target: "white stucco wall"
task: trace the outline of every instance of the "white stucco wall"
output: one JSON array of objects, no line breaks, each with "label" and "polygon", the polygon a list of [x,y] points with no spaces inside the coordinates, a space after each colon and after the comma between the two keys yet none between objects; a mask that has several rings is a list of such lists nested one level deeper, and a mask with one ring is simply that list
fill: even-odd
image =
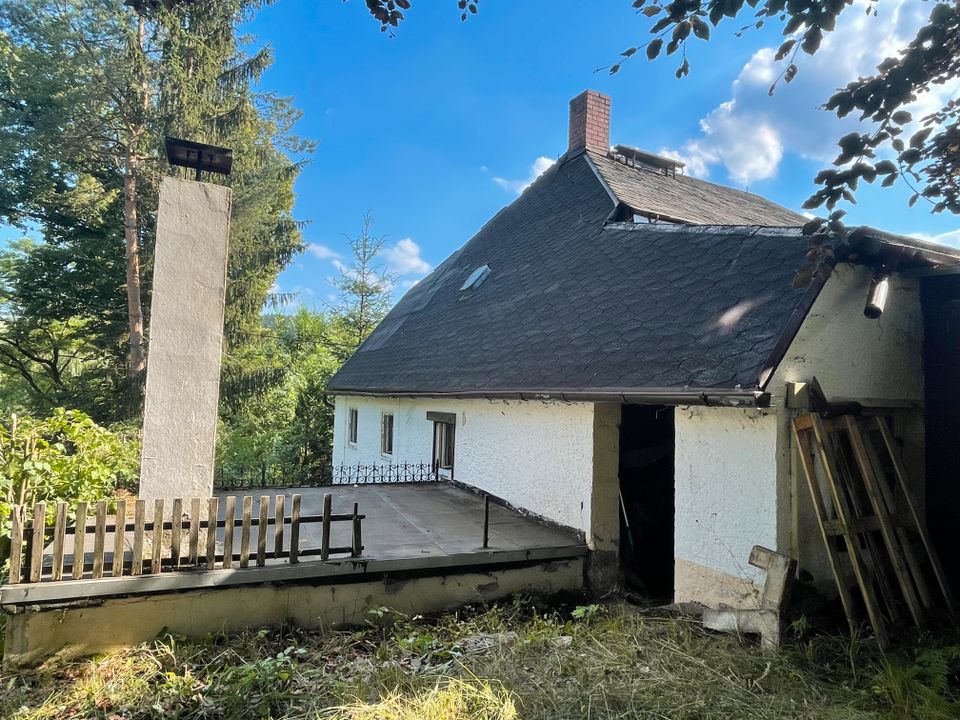
[{"label": "white stucco wall", "polygon": [[885,402],[894,401],[922,403],[923,399],[922,318],[919,295],[919,280],[892,275],[889,299],[882,317],[875,320],[865,318],[863,311],[873,271],[866,267],[840,264],[835,269],[810,311],[769,385],[770,391],[781,400],[787,382],[805,382],[815,374],[829,399]]},{"label": "white stucco wall", "polygon": [[762,573],[746,563],[754,544],[776,548],[777,528],[776,460],[777,420],[775,412],[726,408],[678,407],[675,413],[675,559],[675,598],[677,602],[695,601],[710,605],[725,604],[742,607],[755,607],[755,583],[762,583]]},{"label": "white stucco wall", "polygon": [[[594,409],[592,404],[530,401],[447,400],[346,397],[337,397],[334,442],[334,464],[430,463],[433,443],[433,423],[425,418],[428,411],[457,413],[454,472],[455,480],[486,491],[530,512],[589,534],[592,475]],[[382,412],[394,412],[394,456],[388,458],[380,453],[380,417]],[[358,409],[358,438],[355,446],[347,444],[346,429],[347,412],[352,406]]]}]

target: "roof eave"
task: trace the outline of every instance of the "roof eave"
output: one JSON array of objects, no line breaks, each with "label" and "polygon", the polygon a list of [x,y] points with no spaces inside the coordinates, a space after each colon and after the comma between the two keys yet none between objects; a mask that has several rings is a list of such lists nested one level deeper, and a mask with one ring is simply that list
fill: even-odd
[{"label": "roof eave", "polygon": [[546,400],[568,402],[618,402],[628,404],[674,405],[694,405],[728,407],[770,407],[770,394],[761,390],[733,388],[595,388],[533,389],[459,390],[404,390],[384,388],[380,389],[340,389],[330,388],[328,394],[336,396],[454,399],[483,399]]}]

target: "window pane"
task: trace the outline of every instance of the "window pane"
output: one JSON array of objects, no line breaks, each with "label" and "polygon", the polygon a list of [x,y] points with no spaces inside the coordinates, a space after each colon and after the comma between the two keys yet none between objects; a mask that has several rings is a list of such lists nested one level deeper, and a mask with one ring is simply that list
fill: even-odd
[{"label": "window pane", "polygon": [[381,433],[381,451],[385,454],[392,454],[393,450],[393,414],[382,414]]}]

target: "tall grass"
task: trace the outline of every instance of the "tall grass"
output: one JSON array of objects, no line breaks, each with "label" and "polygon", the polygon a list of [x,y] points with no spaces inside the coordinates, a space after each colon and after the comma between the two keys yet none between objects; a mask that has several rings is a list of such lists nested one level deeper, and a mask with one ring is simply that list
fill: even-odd
[{"label": "tall grass", "polygon": [[190,641],[170,636],[127,652],[0,679],[0,717],[22,720],[89,718],[320,718],[328,720],[479,720],[589,718],[658,718],[710,720],[724,718],[941,718],[958,716],[956,669],[960,650],[947,646],[884,657],[868,640],[825,637],[794,638],[776,658],[764,657],[753,640],[706,632],[695,619],[632,610],[629,606],[556,608],[523,597],[483,610],[464,610],[429,618],[407,618],[380,607],[372,611],[366,627],[334,632],[260,631]]}]

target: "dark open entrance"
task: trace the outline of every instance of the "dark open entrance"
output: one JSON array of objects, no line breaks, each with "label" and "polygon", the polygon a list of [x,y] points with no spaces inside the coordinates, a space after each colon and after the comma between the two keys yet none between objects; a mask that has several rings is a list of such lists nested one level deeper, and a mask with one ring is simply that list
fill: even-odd
[{"label": "dark open entrance", "polygon": [[673,596],[674,562],[674,411],[672,407],[656,406],[624,405],[622,409],[620,433],[621,548],[622,566],[627,587],[651,598],[671,601]]},{"label": "dark open entrance", "polygon": [[947,550],[960,546],[960,524],[957,520],[957,512],[960,507],[960,463],[957,456],[960,443],[960,276],[925,277],[921,282],[921,294],[924,322],[924,352],[926,431],[925,436],[926,458],[926,497],[927,519],[934,546],[940,549],[940,558],[954,591],[960,591],[960,554]]}]

